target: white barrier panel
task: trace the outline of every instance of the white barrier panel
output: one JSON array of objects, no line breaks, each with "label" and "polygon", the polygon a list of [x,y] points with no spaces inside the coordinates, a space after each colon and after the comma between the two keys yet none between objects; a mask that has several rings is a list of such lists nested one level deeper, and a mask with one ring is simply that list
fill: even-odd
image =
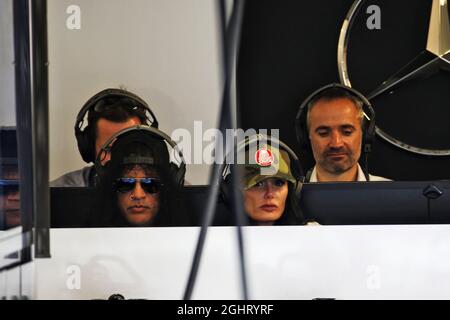
[{"label": "white barrier panel", "polygon": [[[307,227],[301,226],[267,227],[245,227],[244,234],[250,299],[304,299],[325,298],[348,299],[450,299],[450,225],[414,225],[410,226],[361,226]],[[130,299],[182,299],[198,235],[199,228],[123,228],[119,229],[51,229],[52,259],[36,259],[36,299],[107,299],[111,294],[119,293]],[[236,228],[210,228],[193,298],[198,299],[241,299],[237,250]]]}]

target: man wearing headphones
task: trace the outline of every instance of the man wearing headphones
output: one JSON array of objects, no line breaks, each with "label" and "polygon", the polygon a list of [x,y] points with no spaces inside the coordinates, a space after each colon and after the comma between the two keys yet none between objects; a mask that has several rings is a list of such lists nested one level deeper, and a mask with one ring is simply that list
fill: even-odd
[{"label": "man wearing headphones", "polygon": [[[175,143],[165,134],[157,129],[146,126],[134,126],[120,131],[105,142],[100,151],[95,162],[97,174],[97,181],[96,186],[99,215],[92,216],[92,224],[98,226],[127,227],[172,226],[189,225],[189,218],[186,214],[182,199],[181,190],[184,181],[185,169],[184,160],[180,161],[179,166],[171,161],[166,142],[173,148],[180,152]],[[111,160],[107,162],[102,161],[105,153],[111,154]],[[179,158],[183,159],[181,153]]]},{"label": "man wearing headphones", "polygon": [[[390,180],[385,178],[368,174],[367,165],[364,171],[358,163],[362,150],[367,154],[370,150],[370,144],[374,129],[374,120],[375,114],[370,106],[372,118],[367,126],[363,107],[364,103],[358,94],[353,94],[354,90],[334,83],[319,90],[305,101],[297,117],[297,136],[300,142],[306,138],[301,136],[306,134],[316,163],[309,175],[309,182],[381,181]],[[301,113],[307,113],[301,124]],[[362,147],[364,142],[364,150]]]},{"label": "man wearing headphones", "polygon": [[[144,124],[158,128],[158,123],[154,115],[146,102],[136,95],[125,90],[117,89],[107,89],[98,93],[92,97],[84,104],[77,117],[75,125],[75,134],[77,141],[79,151],[84,161],[88,163],[93,163],[102,145],[112,136],[116,133],[125,128],[140,124]],[[91,165],[63,175],[50,183],[50,187],[94,187],[95,167]],[[109,155],[106,155],[105,161],[109,160]]]}]

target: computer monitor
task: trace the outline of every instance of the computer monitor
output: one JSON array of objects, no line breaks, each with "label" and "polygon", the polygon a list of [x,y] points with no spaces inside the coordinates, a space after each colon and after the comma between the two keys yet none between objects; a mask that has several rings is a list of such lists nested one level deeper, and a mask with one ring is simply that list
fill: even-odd
[{"label": "computer monitor", "polygon": [[334,183],[309,183],[304,185],[301,195],[300,204],[306,219],[326,225],[388,224],[418,224],[441,223],[450,223],[450,214],[444,214],[450,211],[450,182],[446,181],[437,182],[423,181],[414,181],[410,182],[372,182],[368,183],[362,182]]},{"label": "computer monitor", "polygon": [[95,209],[95,188],[75,187],[61,187],[53,188],[50,188],[50,204],[51,228],[78,228],[94,226],[92,223],[92,215],[96,214]]},{"label": "computer monitor", "polygon": [[[300,206],[306,219],[325,225],[359,225],[382,224],[411,224],[450,223],[450,181],[416,181],[412,182],[374,182],[366,183],[362,182],[336,183],[305,183],[301,193]],[[51,188],[51,226],[55,228],[100,227],[104,226],[92,224],[92,215],[99,214],[95,208],[95,189],[89,188]],[[184,186],[183,193],[186,205],[182,214],[188,215],[191,226],[200,226],[206,202],[208,186]],[[219,198],[213,225],[220,226],[233,225],[233,216]]]},{"label": "computer monitor", "polygon": [[[96,201],[96,192],[95,188],[78,187],[52,187],[50,191],[51,213],[51,228],[71,228],[94,227],[105,227],[95,216],[99,217],[101,213],[98,208]],[[206,202],[208,186],[185,186],[182,190],[184,201],[183,212],[179,212],[174,215],[176,217],[174,222],[175,226],[197,226],[201,225],[201,218]],[[220,225],[227,225],[227,221],[228,215],[219,203],[219,213],[216,217],[215,221]]]},{"label": "computer monitor", "polygon": [[430,201],[430,215],[431,223],[442,224],[446,224],[450,223],[450,181],[437,181],[433,182],[433,186],[439,190],[440,194],[436,192],[438,196],[437,198]]}]

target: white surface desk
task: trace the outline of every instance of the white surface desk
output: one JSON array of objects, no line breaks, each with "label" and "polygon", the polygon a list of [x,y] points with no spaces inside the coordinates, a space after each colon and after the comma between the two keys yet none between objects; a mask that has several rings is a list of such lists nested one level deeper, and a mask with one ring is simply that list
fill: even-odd
[{"label": "white surface desk", "polygon": [[[450,299],[450,225],[427,225],[393,226],[316,226],[245,227],[244,232],[250,299],[302,299],[325,298],[348,299]],[[181,299],[185,288],[199,229],[200,228],[132,228],[110,229],[51,229],[51,259],[39,259],[35,261],[36,283],[35,299],[105,299],[114,293],[120,293],[127,298],[156,299]],[[239,281],[236,230],[230,227],[210,227],[193,299],[241,299]]]}]

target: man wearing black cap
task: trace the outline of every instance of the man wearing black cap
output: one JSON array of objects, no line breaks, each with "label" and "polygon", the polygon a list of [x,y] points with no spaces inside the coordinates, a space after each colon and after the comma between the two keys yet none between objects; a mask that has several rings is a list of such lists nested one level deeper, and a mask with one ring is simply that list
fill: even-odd
[{"label": "man wearing black cap", "polygon": [[[175,223],[174,216],[180,211],[178,206],[180,198],[178,188],[181,182],[175,181],[167,147],[164,141],[141,129],[130,129],[130,131],[119,134],[110,149],[111,159],[106,163],[96,162],[96,167],[98,174],[98,188],[100,205],[103,215],[101,225],[118,227],[123,226],[136,226],[143,227],[150,226],[171,225]],[[102,148],[99,159],[104,151]]]}]

